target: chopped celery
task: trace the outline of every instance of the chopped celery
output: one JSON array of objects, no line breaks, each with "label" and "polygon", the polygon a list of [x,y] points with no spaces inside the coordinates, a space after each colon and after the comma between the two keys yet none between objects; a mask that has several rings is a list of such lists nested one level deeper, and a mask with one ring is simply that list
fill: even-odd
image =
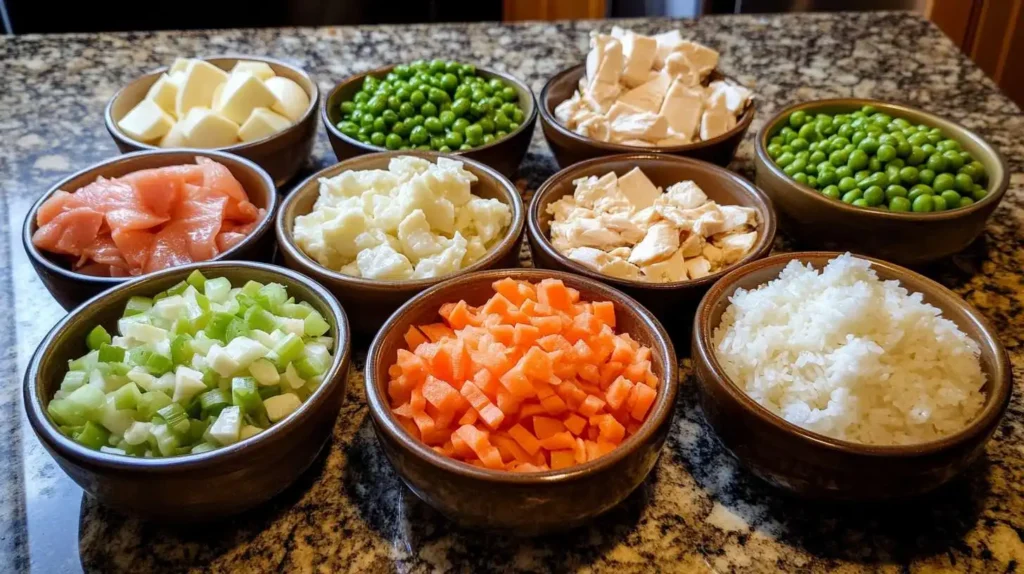
[{"label": "chopped celery", "polygon": [[190,363],[195,352],[191,344],[191,337],[183,335],[179,335],[172,339],[170,346],[171,348],[171,359],[174,364],[178,365]]},{"label": "chopped celery", "polygon": [[308,379],[323,373],[325,367],[307,357],[306,357],[294,362],[296,372],[304,379]]},{"label": "chopped celery", "polygon": [[320,313],[314,310],[311,310],[304,319],[304,332],[307,337],[319,337],[328,331],[330,326]]},{"label": "chopped celery", "polygon": [[98,350],[94,350],[79,358],[69,361],[69,370],[74,371],[78,371],[89,372],[97,365],[99,353]]},{"label": "chopped celery", "polygon": [[91,350],[98,350],[104,345],[108,345],[112,342],[112,337],[102,325],[96,325],[88,334],[86,338],[87,347]]},{"label": "chopped celery", "polygon": [[223,409],[215,421],[210,427],[208,432],[211,437],[219,443],[226,446],[238,442],[241,425],[242,416],[239,407],[235,406],[231,406]]},{"label": "chopped celery", "polygon": [[180,404],[173,402],[158,410],[156,414],[163,419],[169,430],[180,438],[186,436],[190,429],[190,425],[188,416]]},{"label": "chopped celery", "polygon": [[179,442],[177,437],[165,424],[158,424],[153,426],[150,437],[151,445],[154,449],[159,451],[164,456],[171,456],[176,454],[176,450],[179,446]]},{"label": "chopped celery", "polygon": [[214,339],[224,341],[227,327],[235,317],[233,314],[221,312],[213,312],[211,317],[204,330],[206,335]]},{"label": "chopped celery", "polygon": [[114,397],[115,405],[118,410],[136,409],[141,398],[142,394],[137,385],[133,382],[129,382],[118,389],[114,392]]},{"label": "chopped celery", "polygon": [[110,435],[109,431],[93,421],[88,421],[84,426],[80,432],[74,435],[73,439],[84,446],[97,450],[106,445]]},{"label": "chopped celery", "polygon": [[122,443],[121,449],[124,451],[127,456],[142,457],[145,453],[148,447],[148,444],[144,443],[136,445],[133,445]]},{"label": "chopped celery", "polygon": [[148,348],[139,346],[141,347],[135,347],[128,351],[128,363],[135,366],[145,367],[150,357],[153,353]]},{"label": "chopped celery", "polygon": [[255,298],[260,291],[263,287],[263,284],[249,280],[242,288],[240,292],[248,296]]},{"label": "chopped celery", "polygon": [[185,281],[196,289],[202,291],[206,282],[205,276],[198,270],[192,271]]},{"label": "chopped celery", "polygon": [[224,302],[228,297],[229,292],[231,288],[230,282],[227,278],[220,277],[206,280],[204,292],[207,298],[212,302]]},{"label": "chopped celery", "polygon": [[86,418],[92,420],[98,415],[98,411],[103,407],[105,400],[105,395],[103,390],[91,384],[86,384],[75,390],[66,397],[66,400],[74,403],[84,409]]},{"label": "chopped celery", "polygon": [[160,409],[172,404],[171,398],[167,394],[157,391],[151,391],[142,394],[138,401],[137,411],[140,419],[144,421],[149,421]]},{"label": "chopped celery", "polygon": [[198,454],[215,450],[219,447],[218,446],[208,442],[202,442],[191,448],[191,454]]},{"label": "chopped celery", "polygon": [[257,390],[257,385],[255,379],[251,377],[236,377],[232,379],[232,403],[240,408],[243,413],[258,413],[262,408],[262,400]]},{"label": "chopped celery", "polygon": [[174,367],[172,359],[166,356],[155,353],[151,353],[145,365],[149,371],[155,375],[162,375],[171,371]]},{"label": "chopped celery", "polygon": [[47,407],[47,411],[53,420],[59,425],[65,425],[76,426],[85,424],[91,411],[79,403],[73,402],[66,399],[55,399],[50,401]]},{"label": "chopped celery", "polygon": [[197,330],[190,319],[180,318],[174,321],[170,328],[171,333],[176,336],[186,335],[190,336]]},{"label": "chopped celery", "polygon": [[186,290],[189,285],[185,281],[181,281],[171,287],[164,292],[164,296],[167,297],[178,295],[180,295]]},{"label": "chopped celery", "polygon": [[235,296],[235,300],[239,306],[240,311],[244,313],[244,312],[253,307],[257,306],[255,299],[251,296],[241,291],[239,291]]},{"label": "chopped celery", "polygon": [[225,329],[225,340],[230,341],[238,337],[243,337],[248,335],[248,329],[245,322],[241,317],[234,316]]},{"label": "chopped celery", "polygon": [[287,386],[293,389],[301,387],[305,385],[306,381],[299,375],[294,363],[289,363],[285,369],[284,378]]},{"label": "chopped celery", "polygon": [[129,299],[126,305],[123,315],[124,317],[128,317],[144,313],[151,309],[154,303],[152,299],[146,297],[134,296]]},{"label": "chopped celery", "polygon": [[256,302],[266,310],[276,314],[279,307],[284,303],[287,298],[287,293],[284,286],[276,283],[271,283],[261,287],[259,291],[255,296]]},{"label": "chopped celery", "polygon": [[275,316],[261,307],[257,306],[253,306],[248,308],[245,314],[245,319],[247,326],[251,329],[257,329],[268,332],[272,331],[276,326],[276,320]]},{"label": "chopped celery", "polygon": [[258,391],[259,396],[263,401],[270,397],[275,396],[281,393],[281,387],[278,385],[273,385],[271,386],[261,386]]},{"label": "chopped celery", "polygon": [[301,406],[302,401],[295,393],[285,393],[267,399],[264,404],[267,412],[267,415],[271,422],[277,422],[291,414]]},{"label": "chopped celery", "polygon": [[60,388],[64,393],[70,393],[85,384],[88,378],[86,373],[81,371],[68,371],[63,378]]},{"label": "chopped celery", "polygon": [[297,336],[293,333],[289,333],[273,348],[278,358],[277,362],[280,367],[301,357],[305,346],[301,338]]},{"label": "chopped celery", "polygon": [[199,395],[198,400],[202,410],[202,416],[218,415],[222,409],[230,405],[231,402],[227,395],[219,388],[215,388]]},{"label": "chopped celery", "polygon": [[311,308],[295,303],[285,303],[281,305],[280,314],[286,317],[303,319],[309,315],[312,311]]},{"label": "chopped celery", "polygon": [[119,363],[125,360],[125,349],[121,347],[113,346],[107,343],[102,343],[99,349],[99,354],[98,358],[100,362],[107,363]]}]

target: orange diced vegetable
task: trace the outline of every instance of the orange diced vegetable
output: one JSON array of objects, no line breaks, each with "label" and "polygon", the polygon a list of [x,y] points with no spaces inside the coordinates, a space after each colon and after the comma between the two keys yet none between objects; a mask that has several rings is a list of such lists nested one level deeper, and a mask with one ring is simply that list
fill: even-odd
[{"label": "orange diced vegetable", "polygon": [[573,448],[575,443],[575,439],[572,434],[567,431],[564,431],[555,433],[548,437],[540,440],[541,446],[549,451]]},{"label": "orange diced vegetable", "polygon": [[613,303],[609,301],[598,301],[592,303],[592,310],[595,316],[603,323],[614,329],[616,327],[616,321],[615,312]]},{"label": "orange diced vegetable", "polygon": [[586,398],[580,406],[578,410],[580,414],[588,418],[595,415],[603,409],[606,403],[592,394],[586,397]]},{"label": "orange diced vegetable", "polygon": [[559,396],[555,394],[550,395],[541,399],[541,405],[548,414],[554,415],[558,415],[566,411],[567,407],[566,402]]},{"label": "orange diced vegetable", "polygon": [[408,349],[414,351],[421,344],[429,341],[425,335],[415,326],[410,326],[404,336]]},{"label": "orange diced vegetable", "polygon": [[559,420],[554,418],[542,416],[533,416],[533,424],[534,432],[539,439],[543,440],[555,434],[566,430],[564,424]]},{"label": "orange diced vegetable", "polygon": [[586,463],[588,459],[587,452],[584,440],[580,438],[576,438],[574,442],[574,455],[576,464],[581,464]]},{"label": "orange diced vegetable", "polygon": [[554,335],[560,333],[562,329],[562,322],[561,318],[554,316],[532,316],[529,320],[532,325],[538,328],[541,335]]},{"label": "orange diced vegetable", "polygon": [[576,414],[570,414],[563,422],[566,428],[574,435],[579,436],[583,431],[587,424],[587,420]]},{"label": "orange diced vegetable", "polygon": [[475,424],[479,417],[479,416],[476,410],[471,408],[466,410],[466,411],[458,421],[459,426],[468,424],[470,425]]},{"label": "orange diced vegetable", "polygon": [[553,308],[568,312],[573,309],[573,302],[569,291],[561,280],[553,279],[544,279],[537,285],[538,302],[549,305]]},{"label": "orange diced vegetable", "polygon": [[540,330],[534,325],[526,323],[517,323],[514,327],[514,332],[513,341],[514,345],[521,347],[529,347],[533,345],[536,340],[540,337]]},{"label": "orange diced vegetable", "polygon": [[509,428],[508,433],[525,451],[531,455],[537,455],[541,448],[540,441],[528,430],[520,424],[516,424]]},{"label": "orange diced vegetable", "polygon": [[551,451],[551,467],[553,470],[571,467],[575,465],[575,455],[573,449],[567,450]]},{"label": "orange diced vegetable", "polygon": [[630,415],[635,419],[639,421],[643,421],[654,402],[657,394],[655,390],[644,384],[638,384],[633,387],[633,391],[636,396],[635,402],[630,411]]},{"label": "orange diced vegetable", "polygon": [[427,338],[432,342],[437,342],[447,338],[454,337],[454,331],[446,325],[442,323],[434,323],[432,324],[420,325],[418,327]]},{"label": "orange diced vegetable", "polygon": [[624,377],[620,376],[609,386],[605,393],[606,403],[613,409],[619,409],[626,401],[634,385]]},{"label": "orange diced vegetable", "polygon": [[544,415],[549,414],[542,404],[530,402],[532,403],[524,404],[520,409],[519,414],[520,418],[525,418],[537,415]]}]

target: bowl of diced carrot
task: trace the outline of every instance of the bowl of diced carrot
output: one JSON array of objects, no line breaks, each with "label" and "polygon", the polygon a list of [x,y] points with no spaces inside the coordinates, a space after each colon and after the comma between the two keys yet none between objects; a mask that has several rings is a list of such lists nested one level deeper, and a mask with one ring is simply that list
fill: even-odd
[{"label": "bowl of diced carrot", "polygon": [[561,272],[524,269],[475,272],[445,281],[410,300],[389,319],[371,345],[366,366],[366,391],[375,432],[386,454],[404,481],[419,497],[461,525],[531,535],[573,528],[615,506],[638,487],[654,467],[671,425],[678,385],[677,361],[673,345],[659,321],[628,295],[592,279]]}]

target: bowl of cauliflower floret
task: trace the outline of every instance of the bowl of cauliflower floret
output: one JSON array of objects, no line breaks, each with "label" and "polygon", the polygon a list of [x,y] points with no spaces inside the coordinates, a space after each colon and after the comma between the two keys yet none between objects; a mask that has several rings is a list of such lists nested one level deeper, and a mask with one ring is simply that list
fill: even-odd
[{"label": "bowl of cauliflower floret", "polygon": [[453,158],[436,152],[414,151],[393,151],[355,157],[318,172],[303,182],[286,198],[277,216],[276,229],[284,264],[319,281],[333,292],[348,311],[355,336],[370,338],[393,312],[416,293],[455,275],[485,269],[516,266],[525,219],[525,209],[516,186],[492,168],[464,157]]}]

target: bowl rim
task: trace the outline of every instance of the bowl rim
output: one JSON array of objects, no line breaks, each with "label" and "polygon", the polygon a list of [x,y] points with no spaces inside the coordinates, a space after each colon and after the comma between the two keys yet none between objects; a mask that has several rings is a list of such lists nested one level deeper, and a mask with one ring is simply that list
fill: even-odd
[{"label": "bowl rim", "polygon": [[[263,56],[227,54],[211,56],[196,56],[188,58],[201,60],[211,63],[216,60],[255,61],[288,69],[307,80],[312,87],[312,93],[307,92],[310,102],[302,116],[287,128],[254,141],[237,143],[227,146],[212,148],[178,148],[235,153],[244,152],[288,134],[296,133],[303,129],[303,125],[314,115],[320,101],[320,89],[314,78],[304,70],[280,60]],[[146,150],[155,150],[168,149],[135,140],[122,131],[112,116],[113,105],[127,89],[137,83],[153,77],[158,77],[169,70],[171,66],[163,66],[132,80],[120,88],[110,99],[105,107],[103,115],[106,129],[118,142]]]},{"label": "bowl rim", "polygon": [[[928,297],[943,299],[965,312],[996,348],[994,359],[996,375],[991,382],[992,387],[979,413],[964,427],[953,433],[939,439],[903,445],[875,445],[834,438],[791,423],[757,402],[726,374],[712,346],[714,328],[710,324],[710,310],[737,281],[753,272],[779,265],[783,267],[791,261],[824,258],[831,260],[845,253],[830,251],[805,251],[778,254],[746,264],[725,276],[708,291],[699,303],[694,320],[692,343],[695,361],[701,361],[711,373],[711,382],[701,384],[717,385],[748,412],[796,440],[837,453],[874,457],[925,457],[966,442],[994,428],[1008,406],[1012,392],[1012,373],[1009,358],[994,328],[980,312],[949,289],[930,278],[890,262],[859,254],[853,256],[870,262],[873,268],[883,268],[900,279],[909,278],[924,284],[934,292]],[[987,345],[982,345],[982,354],[986,353]]]},{"label": "bowl rim", "polygon": [[[355,156],[318,171],[296,185],[284,200],[275,218],[275,227],[279,248],[285,251],[303,267],[303,271],[317,277],[346,284],[371,288],[420,290],[459,275],[483,269],[494,264],[516,247],[522,235],[526,220],[525,208],[518,190],[512,182],[490,166],[466,156],[421,150],[387,150],[387,151]],[[286,217],[291,207],[305,194],[319,193],[319,186],[314,187],[322,177],[332,177],[349,170],[351,165],[372,159],[393,157],[408,156],[420,157],[436,164],[437,158],[441,157],[466,163],[483,172],[495,180],[507,196],[512,219],[499,241],[489,248],[483,257],[469,266],[446,275],[432,278],[399,280],[381,280],[347,275],[323,266],[304,252],[294,240],[292,231],[287,231]]]},{"label": "bowl rim", "polygon": [[[863,215],[896,221],[944,221],[954,219],[989,208],[991,204],[998,204],[1008,189],[1010,176],[1008,165],[1000,152],[975,132],[954,121],[913,106],[865,98],[829,98],[798,103],[782,109],[761,126],[754,139],[755,157],[760,171],[762,165],[774,176],[778,178],[822,208],[836,209],[851,216]],[[920,123],[941,128],[950,139],[960,142],[967,140],[973,141],[1000,166],[1002,178],[989,178],[988,193],[984,198],[966,207],[926,213],[884,211],[857,207],[825,197],[819,192],[787,176],[767,153],[767,143],[771,133],[793,112],[813,110],[829,107],[850,107],[852,111],[866,105],[873,106],[896,117],[902,117],[907,113],[919,115],[926,119]]]},{"label": "bowl rim", "polygon": [[[341,383],[350,359],[351,333],[346,313],[336,298],[325,288],[315,281],[291,270],[270,264],[244,261],[223,261],[198,263],[172,268],[148,275],[99,294],[86,301],[71,311],[49,330],[31,357],[23,382],[23,399],[30,424],[39,439],[50,450],[76,464],[85,464],[104,469],[143,472],[163,472],[195,470],[239,460],[260,447],[269,444],[273,437],[307,422],[332,389]],[[202,453],[156,458],[132,457],[95,451],[77,443],[59,431],[46,412],[38,395],[40,363],[45,351],[74,318],[94,305],[108,305],[119,298],[124,290],[142,283],[153,283],[171,276],[185,277],[193,271],[230,271],[239,269],[257,270],[288,279],[309,289],[332,314],[338,326],[335,341],[338,351],[334,356],[331,367],[324,376],[324,381],[295,412],[261,433],[228,446]]]},{"label": "bowl rim", "polygon": [[[411,150],[390,150],[385,147],[362,142],[343,134],[329,118],[329,103],[341,89],[370,75],[377,77],[385,75],[400,64],[390,64],[346,77],[332,88],[320,104],[320,116],[329,136],[339,139],[355,147],[371,152],[400,151],[413,151]],[[485,67],[476,66],[476,71],[495,76],[510,84],[514,85],[520,93],[528,93],[532,104],[532,111],[524,120],[517,129],[510,132],[504,137],[500,139],[496,139],[489,144],[474,147],[468,150],[452,150],[450,154],[459,156],[491,149],[510,140],[515,136],[528,129],[532,129],[538,115],[538,103],[532,89],[526,84],[510,74]]]},{"label": "bowl rim", "polygon": [[63,178],[40,196],[28,210],[23,224],[22,237],[23,246],[31,261],[46,268],[48,272],[56,274],[66,279],[111,286],[123,284],[131,280],[150,276],[163,270],[137,276],[119,277],[108,277],[87,275],[68,269],[54,261],[35,246],[32,240],[38,212],[43,203],[72,180],[86,176],[106,166],[140,157],[157,156],[182,156],[186,160],[198,155],[217,160],[236,162],[262,179],[269,190],[265,216],[254,229],[234,246],[218,254],[207,262],[222,261],[244,249],[263,236],[272,229],[279,201],[277,189],[272,177],[261,166],[246,158],[217,150],[185,148],[158,148],[150,150],[143,150],[117,155],[93,164]]},{"label": "bowl rim", "polygon": [[[666,291],[691,287],[703,287],[714,283],[731,271],[749,262],[764,258],[772,250],[777,231],[777,217],[771,199],[753,183],[734,172],[709,162],[682,156],[634,152],[636,153],[596,157],[573,164],[559,171],[547,179],[534,193],[527,211],[527,233],[536,247],[575,273],[619,287],[638,289],[662,290]],[[574,174],[594,166],[614,161],[626,161],[635,162],[640,160],[662,162],[687,166],[698,166],[710,168],[717,175],[735,182],[756,201],[761,202],[769,216],[765,218],[758,230],[758,238],[754,248],[738,261],[716,272],[695,280],[689,280],[657,283],[618,278],[603,274],[568,258],[554,247],[549,237],[540,230],[541,210],[549,204],[541,205],[543,199],[554,186],[570,178]]]},{"label": "bowl rim", "polygon": [[[364,383],[369,411],[377,429],[422,461],[440,470],[491,483],[511,485],[530,485],[572,482],[612,468],[641,444],[650,438],[661,425],[672,423],[679,384],[679,364],[672,341],[661,323],[648,310],[627,294],[593,279],[566,272],[529,268],[514,269],[494,269],[456,276],[414,296],[391,315],[378,332],[370,346],[365,360]],[[471,282],[498,280],[505,277],[533,281],[550,278],[580,285],[602,297],[635,312],[644,328],[650,331],[653,340],[652,351],[661,354],[667,371],[662,379],[657,399],[646,419],[638,430],[609,453],[595,460],[563,469],[526,473],[481,468],[441,455],[411,435],[398,423],[377,383],[378,375],[373,368],[382,352],[384,341],[394,330],[396,325],[409,310],[439,293],[450,292],[456,297],[460,287]]]},{"label": "bowl rim", "polygon": [[[567,128],[554,116],[553,109],[549,110],[547,105],[548,93],[556,81],[584,70],[586,63],[580,63],[561,70],[548,79],[541,90],[539,100],[541,117],[545,126],[549,126],[561,135],[575,142],[591,146],[602,150],[623,153],[655,153],[676,154],[718,145],[746,131],[750,126],[756,114],[757,98],[755,93],[733,128],[711,139],[670,146],[635,146],[602,141],[578,134]],[[725,75],[716,67],[712,73],[717,72],[725,79],[744,87],[743,83],[730,76]]]}]

